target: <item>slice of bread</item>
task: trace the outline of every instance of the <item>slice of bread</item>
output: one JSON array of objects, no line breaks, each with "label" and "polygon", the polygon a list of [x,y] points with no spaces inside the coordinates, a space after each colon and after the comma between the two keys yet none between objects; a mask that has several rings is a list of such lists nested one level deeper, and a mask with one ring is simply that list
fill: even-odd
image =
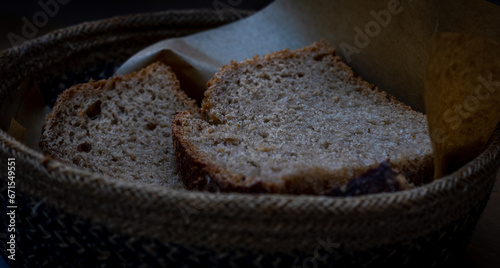
[{"label": "slice of bread", "polygon": [[176,111],[199,109],[193,100],[189,99],[181,89],[177,79],[171,68],[161,63],[155,63],[135,73],[73,86],[60,94],[51,113],[47,115],[41,139],[40,146],[44,153],[51,156],[91,171],[103,173],[119,179],[163,186],[177,189],[183,187],[177,175],[171,136],[171,124]]},{"label": "slice of bread", "polygon": [[388,159],[394,168],[398,170],[413,183],[420,183],[423,178],[429,178],[432,171],[432,153],[427,127],[426,117],[356,76],[325,41],[294,51],[284,50],[241,62],[232,62],[223,68],[208,82],[200,116],[191,112],[176,113],[172,127],[174,148],[182,179],[187,188],[218,191],[261,192],[297,194],[323,194],[344,184],[350,179]]}]

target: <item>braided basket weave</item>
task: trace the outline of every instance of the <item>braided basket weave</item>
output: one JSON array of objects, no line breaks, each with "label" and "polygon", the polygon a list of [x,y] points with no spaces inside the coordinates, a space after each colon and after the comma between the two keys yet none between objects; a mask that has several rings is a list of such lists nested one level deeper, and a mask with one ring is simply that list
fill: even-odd
[{"label": "braided basket weave", "polygon": [[[2,239],[0,251],[6,260],[7,210],[7,158],[14,157],[16,162],[16,261],[8,261],[12,267],[218,267],[343,267],[374,265],[420,267],[447,265],[463,253],[492,189],[500,160],[500,129],[496,130],[486,151],[451,175],[424,186],[397,193],[344,198],[275,195],[219,194],[172,190],[121,182],[105,176],[86,172],[49,158],[11,138],[4,130],[0,131],[1,207],[0,235]],[[91,77],[97,79],[109,77],[123,61],[145,46],[162,39],[186,35],[227,23],[249,14],[243,11],[227,11],[222,21],[215,11],[176,11],[121,17],[84,24],[61,30],[0,53],[0,100],[2,104],[27,76],[35,79],[47,103],[52,104],[61,90],[75,83],[85,82]]]}]

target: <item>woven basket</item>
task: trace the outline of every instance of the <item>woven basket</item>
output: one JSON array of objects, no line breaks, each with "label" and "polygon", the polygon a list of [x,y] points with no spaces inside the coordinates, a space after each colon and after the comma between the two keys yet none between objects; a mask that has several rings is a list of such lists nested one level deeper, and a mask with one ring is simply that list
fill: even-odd
[{"label": "woven basket", "polygon": [[[276,195],[220,194],[172,190],[117,181],[103,175],[89,173],[46,157],[11,138],[4,130],[0,131],[1,177],[1,211],[0,234],[2,238],[1,252],[6,260],[7,211],[6,182],[7,158],[14,157],[16,162],[16,261],[8,261],[12,267],[194,267],[346,267],[375,265],[421,267],[448,265],[463,253],[492,189],[500,159],[500,129],[497,129],[484,153],[449,176],[424,186],[397,193],[345,198]],[[123,17],[84,24],[61,30],[0,53],[0,100],[2,104],[26,77],[35,78],[47,103],[52,103],[61,90],[73,84],[110,76],[122,62],[146,45],[165,38],[186,35],[233,21],[249,13],[241,11],[224,12],[223,20],[213,11],[175,11]]]}]

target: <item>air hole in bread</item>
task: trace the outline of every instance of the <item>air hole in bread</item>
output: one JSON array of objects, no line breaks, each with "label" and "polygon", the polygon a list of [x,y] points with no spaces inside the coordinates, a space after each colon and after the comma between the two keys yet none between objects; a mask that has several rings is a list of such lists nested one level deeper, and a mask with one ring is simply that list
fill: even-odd
[{"label": "air hole in bread", "polygon": [[316,61],[320,61],[326,56],[330,54],[327,53],[322,53],[320,54],[316,55],[312,58]]},{"label": "air hole in bread", "polygon": [[271,80],[271,78],[269,74],[262,72],[258,74],[257,77],[267,80]]},{"label": "air hole in bread", "polygon": [[145,129],[150,131],[154,130],[157,126],[157,124],[153,123],[148,123],[147,125],[146,123]]},{"label": "air hole in bread", "polygon": [[83,143],[78,145],[77,147],[77,151],[80,152],[85,152],[87,153],[91,151],[92,147],[90,143],[86,142]]},{"label": "air hole in bread", "polygon": [[118,105],[118,107],[121,113],[124,113],[125,111],[125,107],[124,107],[120,105]]},{"label": "air hole in bread", "polygon": [[325,149],[328,149],[331,144],[331,143],[327,141],[326,142],[325,141],[323,145]]},{"label": "air hole in bread", "polygon": [[99,100],[95,102],[87,107],[86,111],[86,115],[92,120],[96,119],[101,113],[101,100]]},{"label": "air hole in bread", "polygon": [[247,164],[248,162],[251,166],[255,167],[259,167],[260,165],[254,161],[252,160],[247,160]]}]

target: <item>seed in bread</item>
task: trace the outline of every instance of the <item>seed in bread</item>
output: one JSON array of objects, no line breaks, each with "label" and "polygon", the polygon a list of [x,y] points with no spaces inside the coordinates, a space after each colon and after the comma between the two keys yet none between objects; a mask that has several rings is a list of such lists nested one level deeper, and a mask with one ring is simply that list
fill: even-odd
[{"label": "seed in bread", "polygon": [[389,161],[384,161],[376,167],[370,169],[354,178],[350,179],[345,185],[333,189],[324,195],[337,197],[342,196],[342,197],[381,193],[389,193],[408,189],[410,187],[405,177],[399,174],[391,168]]},{"label": "seed in bread", "polygon": [[46,154],[91,171],[103,173],[122,180],[158,185],[177,189],[183,187],[177,175],[171,136],[171,124],[175,112],[183,110],[199,109],[193,100],[189,99],[181,89],[178,81],[171,68],[161,63],[155,63],[137,72],[122,76],[116,76],[106,80],[95,81],[73,86],[60,94],[51,113],[47,115],[40,144],[42,150]]},{"label": "seed in bread", "polygon": [[173,141],[180,172],[185,185],[190,189],[204,189],[220,191],[261,192],[296,194],[321,194],[345,184],[350,179],[388,159],[394,168],[400,171],[413,182],[418,182],[432,170],[432,154],[425,115],[419,113],[358,77],[352,71],[326,42],[319,42],[307,47],[293,51],[286,50],[239,62],[233,62],[223,67],[207,84],[207,89],[202,105],[202,116],[187,112],[177,113],[173,123]]}]

